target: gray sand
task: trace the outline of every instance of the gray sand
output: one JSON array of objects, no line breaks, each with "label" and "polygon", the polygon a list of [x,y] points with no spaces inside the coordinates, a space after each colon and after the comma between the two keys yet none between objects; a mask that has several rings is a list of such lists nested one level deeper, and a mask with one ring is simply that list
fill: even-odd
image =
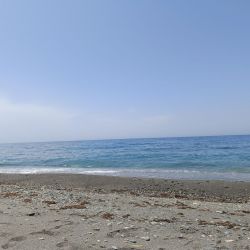
[{"label": "gray sand", "polygon": [[97,176],[56,174],[45,174],[43,175],[0,175],[0,246],[5,249],[127,249],[250,249],[250,182],[198,181],[183,181],[110,177]]}]

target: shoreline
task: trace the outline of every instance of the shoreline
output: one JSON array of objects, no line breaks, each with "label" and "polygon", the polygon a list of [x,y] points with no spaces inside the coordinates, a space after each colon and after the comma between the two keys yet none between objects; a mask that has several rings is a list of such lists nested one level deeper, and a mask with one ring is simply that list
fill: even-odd
[{"label": "shoreline", "polygon": [[55,167],[51,168],[41,167],[27,167],[7,168],[1,166],[0,170],[0,174],[19,174],[23,175],[28,174],[67,174],[94,175],[135,178],[148,179],[185,180],[201,180],[208,181],[206,180],[214,181],[212,180],[229,181],[239,181],[250,182],[250,172],[241,172],[229,171],[223,172],[219,171],[215,171],[188,169],[175,169],[139,168],[132,168],[134,169],[126,168],[69,168]]},{"label": "shoreline", "polygon": [[0,174],[0,184],[22,185],[29,186],[46,186],[68,188],[79,188],[91,191],[106,192],[116,192],[123,193],[128,192],[148,196],[162,197],[167,197],[171,198],[175,197],[187,199],[195,199],[207,201],[246,202],[250,199],[250,182],[244,181],[203,180],[188,180],[166,179],[148,178],[126,177],[81,174],[51,173],[44,174]]}]

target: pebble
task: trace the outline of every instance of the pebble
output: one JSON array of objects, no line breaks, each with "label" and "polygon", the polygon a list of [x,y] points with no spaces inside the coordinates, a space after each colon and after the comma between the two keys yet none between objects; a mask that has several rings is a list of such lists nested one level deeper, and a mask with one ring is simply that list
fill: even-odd
[{"label": "pebble", "polygon": [[135,245],[131,245],[132,249],[144,249],[144,245],[134,244]]},{"label": "pebble", "polygon": [[216,213],[222,214],[226,212],[218,210],[217,209]]},{"label": "pebble", "polygon": [[118,247],[114,246],[110,247],[115,250],[118,250]]},{"label": "pebble", "polygon": [[140,238],[144,240],[146,241],[150,241],[150,237],[146,236]]},{"label": "pebble", "polygon": [[224,241],[228,243],[235,241],[232,239],[229,239],[227,240]]},{"label": "pebble", "polygon": [[28,213],[27,216],[33,216],[37,214],[34,212],[30,212],[32,213]]},{"label": "pebble", "polygon": [[132,243],[136,243],[138,241],[131,239],[133,240],[128,240]]}]

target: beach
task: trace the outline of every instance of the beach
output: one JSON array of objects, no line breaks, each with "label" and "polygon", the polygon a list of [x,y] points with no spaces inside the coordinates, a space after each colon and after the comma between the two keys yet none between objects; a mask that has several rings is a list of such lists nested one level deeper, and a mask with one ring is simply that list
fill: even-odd
[{"label": "beach", "polygon": [[83,0],[23,1],[1,1],[0,8],[0,133],[0,250],[228,250],[250,250],[250,66],[250,32],[250,1],[131,1],[91,1]]},{"label": "beach", "polygon": [[249,249],[250,243],[250,182],[206,181],[150,179],[71,174],[0,174],[0,194],[1,198],[0,209],[0,245],[2,249],[124,249]]}]

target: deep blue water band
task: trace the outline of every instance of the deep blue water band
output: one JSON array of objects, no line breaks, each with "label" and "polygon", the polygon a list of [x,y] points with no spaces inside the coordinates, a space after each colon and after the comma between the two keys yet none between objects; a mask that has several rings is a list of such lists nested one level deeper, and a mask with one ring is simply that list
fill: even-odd
[{"label": "deep blue water band", "polygon": [[220,179],[243,180],[250,180],[250,136],[217,136],[213,137],[197,137],[175,138],[139,139],[113,140],[84,141],[66,142],[32,143],[10,144],[0,144],[0,172],[11,173],[28,173],[51,172],[82,173],[115,175],[128,176],[191,179]]}]

